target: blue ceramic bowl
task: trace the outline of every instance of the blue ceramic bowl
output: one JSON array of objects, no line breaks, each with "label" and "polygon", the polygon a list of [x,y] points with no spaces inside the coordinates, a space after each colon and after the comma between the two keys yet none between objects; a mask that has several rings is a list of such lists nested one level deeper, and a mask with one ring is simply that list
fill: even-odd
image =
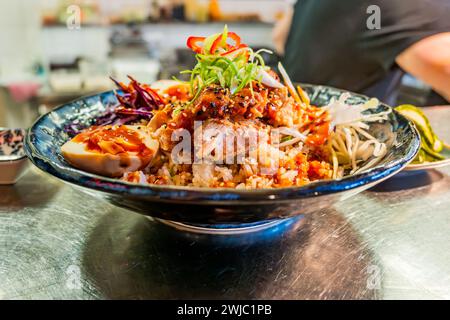
[{"label": "blue ceramic bowl", "polygon": [[[197,188],[133,184],[88,173],[71,167],[61,155],[60,148],[70,138],[64,129],[69,124],[74,123],[88,125],[109,106],[117,103],[114,93],[111,91],[83,98],[66,104],[43,116],[35,122],[28,133],[25,144],[26,153],[33,163],[42,170],[64,181],[81,188],[94,196],[102,198],[118,206],[133,210],[140,213],[162,219],[203,225],[238,224],[293,217],[302,214],[306,214],[332,206],[336,202],[350,197],[367,189],[397,173],[415,157],[420,145],[419,135],[411,123],[395,111],[391,113],[389,120],[385,123],[372,125],[370,130],[372,134],[387,142],[389,152],[384,160],[377,166],[368,171],[338,180],[320,181],[301,187],[277,189],[245,190]],[[332,98],[337,98],[345,91],[323,86],[302,85],[311,97],[312,104],[320,106],[328,104]],[[347,102],[354,104],[365,102],[369,98],[353,93]],[[378,110],[388,110],[389,106],[380,103]]]}]

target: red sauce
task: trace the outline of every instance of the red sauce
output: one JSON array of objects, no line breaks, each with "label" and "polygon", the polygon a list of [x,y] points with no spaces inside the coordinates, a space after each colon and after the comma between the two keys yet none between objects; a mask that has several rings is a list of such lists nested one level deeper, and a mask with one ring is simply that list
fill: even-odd
[{"label": "red sauce", "polygon": [[306,140],[306,144],[313,146],[319,146],[324,144],[327,140],[330,134],[329,131],[330,127],[330,123],[329,122],[325,122],[325,123],[315,127],[313,133],[308,136]]},{"label": "red sauce", "polygon": [[175,85],[177,86],[173,86],[167,89],[167,94],[172,97],[176,97],[178,99],[176,100],[186,101],[190,99],[190,90],[189,86],[185,85]]},{"label": "red sauce", "polygon": [[[128,152],[132,152],[137,153],[138,156],[144,158],[151,157],[153,152],[143,142],[138,132],[125,126],[110,126],[96,127],[94,126],[76,136],[71,140],[74,142],[87,144],[86,145],[87,150],[97,151],[104,153],[124,155]],[[130,163],[125,156],[123,162],[124,167]]]},{"label": "red sauce", "polygon": [[309,162],[308,176],[311,181],[327,179],[331,178],[332,172],[330,165],[331,164],[321,161],[314,160]]}]

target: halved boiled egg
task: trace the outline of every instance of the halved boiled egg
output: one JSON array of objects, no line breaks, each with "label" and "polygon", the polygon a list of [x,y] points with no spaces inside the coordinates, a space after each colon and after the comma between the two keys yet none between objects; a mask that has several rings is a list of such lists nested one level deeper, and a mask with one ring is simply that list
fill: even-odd
[{"label": "halved boiled egg", "polygon": [[126,173],[141,170],[148,166],[157,153],[159,148],[159,144],[157,140],[152,139],[145,126],[133,126],[123,125],[113,126],[109,125],[100,127],[93,127],[79,134],[62,146],[61,150],[64,157],[70,164],[77,168],[96,174],[113,177],[119,177]]}]

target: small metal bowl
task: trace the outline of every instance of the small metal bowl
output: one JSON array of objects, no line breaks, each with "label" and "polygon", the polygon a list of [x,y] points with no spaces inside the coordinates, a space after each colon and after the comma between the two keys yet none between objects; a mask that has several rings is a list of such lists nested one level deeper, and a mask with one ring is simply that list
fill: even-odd
[{"label": "small metal bowl", "polygon": [[16,129],[0,128],[0,185],[15,184],[25,172],[28,165],[28,160],[25,152],[23,146],[24,137],[26,136],[26,129]]}]

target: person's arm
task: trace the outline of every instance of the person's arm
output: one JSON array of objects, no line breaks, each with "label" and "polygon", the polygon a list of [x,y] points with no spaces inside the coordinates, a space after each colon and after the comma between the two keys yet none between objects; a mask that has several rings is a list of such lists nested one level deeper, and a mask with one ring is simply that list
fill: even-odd
[{"label": "person's arm", "polygon": [[431,86],[436,92],[443,96],[446,100],[450,102],[450,32],[446,32],[431,36],[416,43],[400,54],[396,59],[397,64],[404,70]]},{"label": "person's arm", "polygon": [[292,21],[294,11],[292,7],[288,7],[283,16],[276,24],[274,28],[272,33],[272,37],[274,44],[275,49],[280,55],[284,55],[285,46],[289,32]]}]

